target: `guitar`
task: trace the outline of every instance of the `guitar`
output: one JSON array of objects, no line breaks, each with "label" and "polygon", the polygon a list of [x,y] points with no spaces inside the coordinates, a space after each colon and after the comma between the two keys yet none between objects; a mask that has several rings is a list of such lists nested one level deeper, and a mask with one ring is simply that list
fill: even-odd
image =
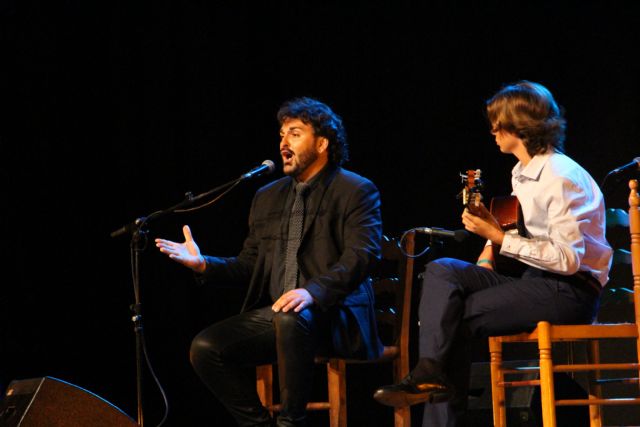
[{"label": "guitar", "polygon": [[[489,211],[496,219],[503,230],[506,231],[517,229],[518,223],[522,219],[517,196],[496,196],[492,198],[490,202]],[[459,173],[464,186],[458,197],[462,199],[463,206],[475,215],[479,215],[479,209],[480,203],[483,199],[482,192],[484,188],[484,184],[481,178],[482,173],[480,169],[469,170],[465,173]],[[492,248],[495,267],[495,270],[502,274],[521,277],[526,265],[514,259],[500,255],[500,245],[492,244]]]}]

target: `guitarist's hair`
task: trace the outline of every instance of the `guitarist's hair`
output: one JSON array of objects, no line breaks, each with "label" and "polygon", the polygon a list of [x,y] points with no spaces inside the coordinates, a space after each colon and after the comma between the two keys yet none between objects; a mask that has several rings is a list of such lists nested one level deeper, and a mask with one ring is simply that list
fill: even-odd
[{"label": "guitarist's hair", "polygon": [[503,130],[513,134],[524,141],[528,154],[532,156],[546,152],[550,149],[554,149],[559,152],[564,152],[564,145],[566,122],[563,116],[563,109],[558,106],[549,90],[541,84],[524,80],[503,87],[491,98],[486,103],[487,117],[490,123],[492,132]]}]

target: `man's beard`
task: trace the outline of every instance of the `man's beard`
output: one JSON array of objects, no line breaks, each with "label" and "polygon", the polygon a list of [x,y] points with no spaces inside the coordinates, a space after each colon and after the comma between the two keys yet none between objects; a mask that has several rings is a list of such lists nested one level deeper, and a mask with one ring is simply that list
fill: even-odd
[{"label": "man's beard", "polygon": [[300,153],[295,154],[297,160],[292,168],[287,171],[284,171],[285,174],[294,178],[298,176],[302,173],[312,164],[318,159],[318,153],[312,150],[307,150]]}]

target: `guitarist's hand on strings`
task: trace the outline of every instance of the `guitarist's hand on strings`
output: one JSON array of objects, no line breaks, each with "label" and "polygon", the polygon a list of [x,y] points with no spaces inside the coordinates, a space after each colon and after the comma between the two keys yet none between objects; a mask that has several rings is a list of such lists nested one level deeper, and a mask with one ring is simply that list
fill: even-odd
[{"label": "guitarist's hand on strings", "polygon": [[501,245],[504,237],[504,233],[498,222],[495,218],[486,208],[483,203],[480,202],[477,206],[473,206],[473,214],[469,208],[465,208],[462,215],[462,222],[467,230],[484,238],[492,241],[493,244]]}]

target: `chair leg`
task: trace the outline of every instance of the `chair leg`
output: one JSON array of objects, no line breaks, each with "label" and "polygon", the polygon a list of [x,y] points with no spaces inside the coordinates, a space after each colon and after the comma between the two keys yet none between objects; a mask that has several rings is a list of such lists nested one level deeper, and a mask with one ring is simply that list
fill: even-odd
[{"label": "chair leg", "polygon": [[[399,383],[409,372],[409,365],[408,356],[405,351],[400,357],[393,360],[393,379],[394,383]],[[394,427],[411,427],[411,411],[409,405],[404,407],[399,407],[394,409]]]},{"label": "chair leg", "polygon": [[[594,371],[590,371],[588,386],[589,399],[598,399],[602,397],[602,386],[595,381],[601,379],[601,372],[598,370]],[[595,340],[591,340],[588,344],[588,359],[587,363],[592,364],[599,364],[600,360],[599,341]],[[589,405],[590,423],[590,427],[602,427],[602,410],[600,405]]]},{"label": "chair leg", "polygon": [[547,322],[538,322],[538,340],[540,368],[540,385],[542,406],[543,427],[556,427],[555,399],[553,373],[553,365],[551,353],[551,325]]},{"label": "chair leg", "polygon": [[[640,250],[635,252],[632,256],[635,257],[633,263],[634,284],[633,301],[635,312],[635,318],[640,332]],[[640,366],[640,334],[636,338],[636,354],[637,362]],[[640,244],[640,235],[634,233],[632,236],[632,247],[639,248]],[[638,216],[635,216],[635,227],[640,226],[637,221]],[[640,381],[637,382],[637,392],[640,392]],[[637,377],[640,378],[640,368],[636,373]]]},{"label": "chair leg", "polygon": [[270,365],[261,365],[256,368],[256,386],[258,395],[263,406],[269,410],[273,417],[273,412],[271,408],[273,404],[273,366],[269,364]]},{"label": "chair leg", "polygon": [[394,408],[394,427],[411,427],[411,414],[409,405],[404,407]]},{"label": "chair leg", "polygon": [[331,358],[327,364],[328,386],[328,390],[330,409],[329,408],[330,427],[347,427],[346,385],[346,363],[344,359],[337,359]]},{"label": "chair leg", "polygon": [[506,421],[505,388],[499,384],[504,381],[504,377],[502,369],[502,344],[498,338],[490,337],[489,339],[490,361],[491,383],[493,418],[494,427],[506,427]]}]

